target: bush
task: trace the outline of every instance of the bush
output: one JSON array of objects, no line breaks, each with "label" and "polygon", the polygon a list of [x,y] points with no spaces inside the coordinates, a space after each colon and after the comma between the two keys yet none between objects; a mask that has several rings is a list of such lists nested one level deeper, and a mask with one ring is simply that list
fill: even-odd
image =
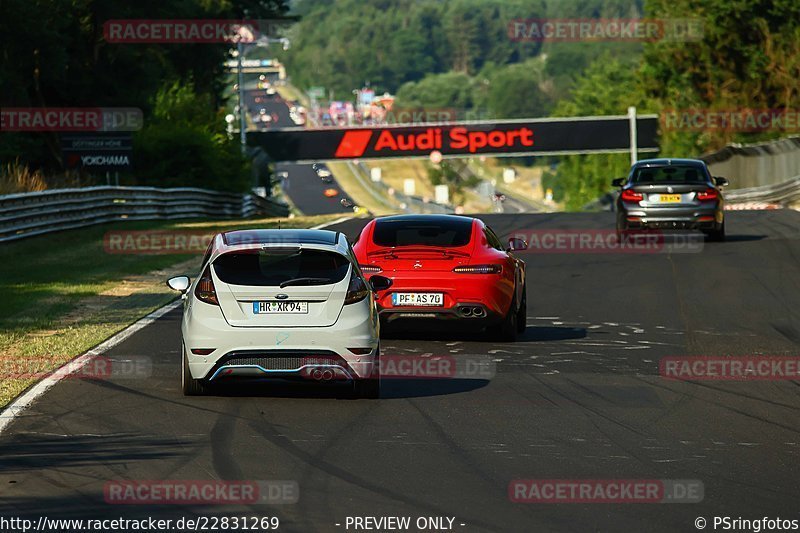
[{"label": "bush", "polygon": [[138,185],[165,187],[187,186],[238,192],[247,190],[250,182],[250,175],[246,163],[239,152],[239,145],[229,142],[219,143],[205,131],[164,123],[147,126],[136,135],[134,140],[135,160],[134,174]]},{"label": "bush", "polygon": [[163,187],[187,186],[237,192],[244,192],[249,188],[251,179],[250,163],[241,153],[240,145],[226,136],[221,115],[215,112],[208,96],[195,94],[192,84],[181,85],[175,82],[159,91],[156,97],[152,121],[134,136],[135,168],[136,184]]}]

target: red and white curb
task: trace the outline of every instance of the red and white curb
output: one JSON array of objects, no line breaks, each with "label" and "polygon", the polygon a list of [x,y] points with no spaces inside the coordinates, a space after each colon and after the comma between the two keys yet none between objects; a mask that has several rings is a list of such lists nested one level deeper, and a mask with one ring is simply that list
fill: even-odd
[{"label": "red and white curb", "polygon": [[731,204],[729,203],[725,205],[725,210],[767,210],[782,209],[783,207],[778,204],[766,202],[745,202],[743,203],[737,203]]}]

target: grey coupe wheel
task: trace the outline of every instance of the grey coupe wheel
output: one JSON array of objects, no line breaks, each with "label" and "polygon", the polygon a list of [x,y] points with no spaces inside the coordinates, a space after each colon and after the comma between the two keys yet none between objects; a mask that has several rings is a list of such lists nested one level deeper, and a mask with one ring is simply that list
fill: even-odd
[{"label": "grey coupe wheel", "polygon": [[718,228],[707,233],[708,240],[715,242],[724,242],[726,238],[725,227],[725,222],[723,222]]}]

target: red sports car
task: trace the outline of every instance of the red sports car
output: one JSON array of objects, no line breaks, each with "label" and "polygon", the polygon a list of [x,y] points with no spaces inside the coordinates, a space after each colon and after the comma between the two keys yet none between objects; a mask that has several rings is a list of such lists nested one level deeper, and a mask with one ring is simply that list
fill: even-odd
[{"label": "red sports car", "polygon": [[361,269],[367,277],[378,273],[393,280],[392,288],[378,293],[378,307],[382,320],[389,322],[397,318],[442,319],[463,320],[488,329],[496,340],[511,341],[526,328],[525,262],[514,256],[513,251],[528,248],[523,239],[510,239],[506,248],[494,232],[479,219],[452,215],[398,215],[374,219],[367,224],[353,246]]}]

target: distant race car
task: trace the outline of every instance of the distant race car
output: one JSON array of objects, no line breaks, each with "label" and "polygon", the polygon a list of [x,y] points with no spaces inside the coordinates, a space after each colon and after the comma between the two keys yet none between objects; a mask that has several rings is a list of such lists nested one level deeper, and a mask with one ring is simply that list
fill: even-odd
[{"label": "distant race car", "polygon": [[333,188],[328,188],[323,192],[324,196],[331,198],[336,196],[340,193],[337,189]]},{"label": "distant race car", "polygon": [[527,318],[525,263],[514,254],[515,250],[527,249],[527,243],[521,239],[509,239],[507,247],[482,220],[464,216],[446,215],[397,215],[374,219],[365,226],[353,248],[361,269],[367,276],[380,274],[393,280],[392,289],[379,293],[378,308],[382,320],[389,321],[399,318],[458,320],[486,328],[496,340],[512,341],[525,330]]},{"label": "distant race car", "polygon": [[639,161],[632,167],[628,177],[613,180],[612,185],[622,188],[616,203],[617,219],[616,228],[619,233],[634,230],[656,229],[661,230],[699,230],[704,232],[710,240],[725,241],[725,224],[724,201],[721,188],[728,184],[728,180],[720,177],[712,177],[704,161],[689,159],[652,159]]}]

